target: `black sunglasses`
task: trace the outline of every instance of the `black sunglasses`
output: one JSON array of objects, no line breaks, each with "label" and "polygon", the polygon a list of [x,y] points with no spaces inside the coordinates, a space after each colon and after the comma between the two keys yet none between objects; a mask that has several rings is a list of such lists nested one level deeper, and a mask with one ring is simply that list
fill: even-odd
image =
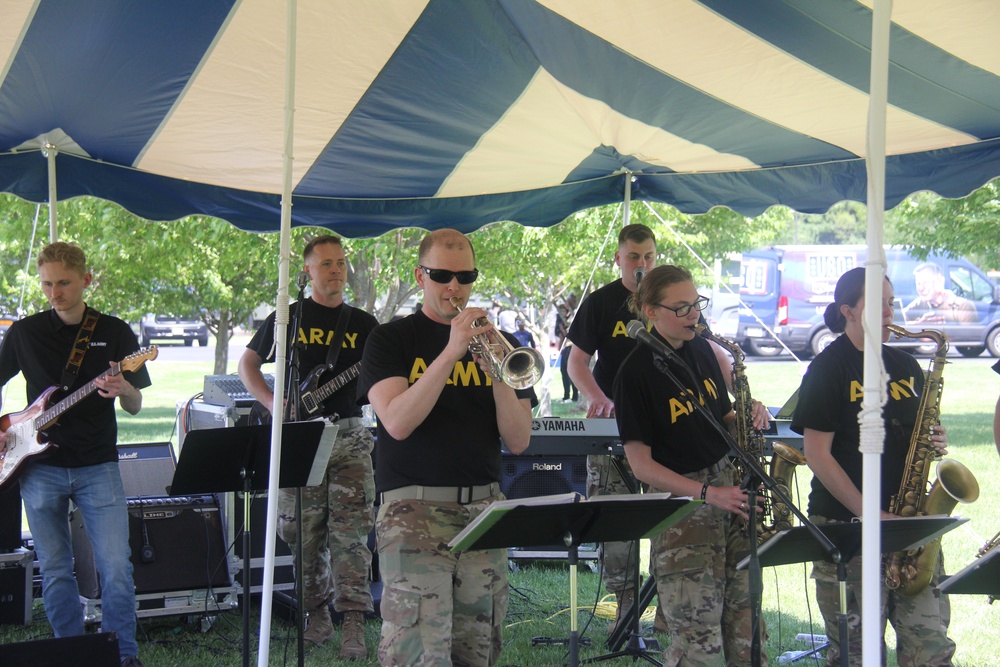
[{"label": "black sunglasses", "polygon": [[453,278],[457,279],[458,283],[462,285],[467,285],[471,284],[477,280],[479,274],[478,269],[466,271],[453,271],[441,269],[433,269],[418,265],[419,269],[429,276],[431,280],[437,283],[445,284],[450,283]]}]

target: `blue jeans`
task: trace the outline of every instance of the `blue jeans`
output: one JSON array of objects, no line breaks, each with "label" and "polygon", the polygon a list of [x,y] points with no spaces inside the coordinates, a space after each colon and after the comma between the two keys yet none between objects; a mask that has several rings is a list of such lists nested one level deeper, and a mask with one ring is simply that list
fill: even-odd
[{"label": "blue jeans", "polygon": [[117,461],[80,468],[67,468],[36,464],[27,466],[20,480],[25,511],[43,575],[43,596],[47,617],[57,638],[84,634],[83,610],[75,577],[69,518],[69,500],[73,500],[79,509],[93,548],[95,564],[101,581],[102,632],[117,632],[121,657],[137,656],[135,594],[130,557],[128,516],[125,495]]}]

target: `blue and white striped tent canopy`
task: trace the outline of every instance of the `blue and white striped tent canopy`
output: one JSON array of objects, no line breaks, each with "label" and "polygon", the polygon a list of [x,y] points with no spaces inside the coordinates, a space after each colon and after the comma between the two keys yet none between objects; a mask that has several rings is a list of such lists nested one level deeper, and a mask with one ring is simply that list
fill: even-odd
[{"label": "blue and white striped tent canopy", "polygon": [[[692,214],[720,205],[753,216],[776,204],[819,213],[840,199],[866,200],[865,148],[871,32],[871,0],[299,0],[295,54],[293,225],[320,225],[348,236],[372,236],[400,226],[475,228],[498,219],[550,226],[576,210],[623,200],[626,173],[634,174],[632,198],[666,202]],[[141,216],[162,221],[196,213],[220,217],[248,230],[276,230],[280,227],[286,38],[285,3],[274,0],[123,0],[95,3],[72,0],[0,0],[0,189],[37,202],[46,201],[49,180],[43,146],[54,145],[59,199],[88,194],[117,202]],[[886,207],[923,189],[958,198],[1000,174],[1000,7],[996,0],[906,0],[893,7],[887,118]]]}]

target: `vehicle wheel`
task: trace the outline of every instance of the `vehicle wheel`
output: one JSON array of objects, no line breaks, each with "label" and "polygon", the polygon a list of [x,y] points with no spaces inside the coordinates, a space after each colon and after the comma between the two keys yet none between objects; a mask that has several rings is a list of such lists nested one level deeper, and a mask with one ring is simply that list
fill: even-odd
[{"label": "vehicle wheel", "polygon": [[206,347],[208,344],[208,336],[201,338],[198,339],[199,346],[202,347]]},{"label": "vehicle wheel", "polygon": [[780,355],[783,348],[775,342],[770,340],[766,341],[758,339],[749,339],[749,347],[752,353],[757,356],[770,357]]},{"label": "vehicle wheel", "polygon": [[184,342],[185,347],[189,347],[193,346],[194,340],[192,339],[185,339]]},{"label": "vehicle wheel", "polygon": [[976,346],[961,346],[956,348],[962,356],[972,358],[980,356],[982,352],[987,348],[981,344]]},{"label": "vehicle wheel", "polygon": [[986,340],[986,345],[990,353],[994,357],[1000,357],[1000,327],[997,327],[988,333]]},{"label": "vehicle wheel", "polygon": [[839,336],[826,328],[823,328],[816,333],[811,339],[810,348],[813,355],[817,355],[821,352]]}]

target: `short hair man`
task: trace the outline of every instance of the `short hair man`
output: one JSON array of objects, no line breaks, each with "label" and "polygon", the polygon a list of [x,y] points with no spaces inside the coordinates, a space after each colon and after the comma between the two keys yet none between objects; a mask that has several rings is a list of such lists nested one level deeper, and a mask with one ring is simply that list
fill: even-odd
[{"label": "short hair man", "polygon": [[445,545],[501,495],[499,485],[501,470],[501,437],[508,451],[518,454],[528,446],[531,430],[531,407],[536,401],[533,389],[515,390],[490,374],[489,365],[468,351],[473,339],[494,329],[482,308],[466,307],[477,272],[471,241],[454,229],[443,229],[428,234],[421,243],[413,278],[423,290],[422,310],[376,329],[365,348],[358,399],[369,399],[378,417],[377,482],[381,500],[376,527],[383,587],[380,664],[398,667],[423,664],[487,667],[497,664],[502,646],[502,627],[508,596],[506,549],[453,553]]},{"label": "short hair man", "polygon": [[[343,613],[340,657],[367,659],[368,652],[364,639],[364,615],[374,610],[368,577],[372,558],[366,542],[374,523],[374,484],[371,454],[374,443],[372,435],[362,422],[362,411],[355,399],[357,380],[351,380],[322,402],[316,413],[339,427],[323,481],[318,486],[302,488],[302,531],[295,522],[295,495],[293,490],[280,490],[278,532],[297,558],[297,540],[302,536],[304,605],[310,618],[303,638],[319,646],[334,634],[328,605],[332,601],[336,610]],[[372,315],[344,303],[344,290],[348,277],[347,259],[340,238],[322,234],[308,243],[303,252],[303,266],[311,284],[311,296],[301,302],[301,318],[297,332],[289,331],[288,339],[300,345],[298,369],[310,392],[319,393],[349,371],[356,374],[367,338],[379,323]],[[239,361],[238,373],[252,395],[268,409],[273,405],[273,393],[260,370],[263,363],[275,361],[274,330],[276,314],[272,312],[255,334]],[[338,330],[342,331],[342,343],[333,367],[327,368]],[[300,412],[299,419],[311,416]]]},{"label": "short hair man", "polygon": [[919,296],[903,309],[904,320],[908,323],[935,324],[943,324],[947,322],[968,323],[978,322],[979,317],[975,304],[968,299],[958,296],[951,290],[945,288],[945,276],[940,266],[932,262],[924,262],[914,268],[915,288]]},{"label": "short hair man", "polygon": [[[63,412],[57,428],[49,430],[51,440],[57,447],[23,462],[20,482],[25,511],[42,571],[46,615],[57,638],[84,634],[84,621],[74,569],[69,517],[70,500],[77,506],[93,548],[101,583],[102,631],[117,633],[122,667],[141,667],[136,639],[135,593],[129,543],[129,525],[125,494],[118,463],[115,398],[126,412],[135,416],[142,408],[142,389],[152,384],[145,368],[107,374],[114,364],[140,349],[131,327],[118,318],[98,313],[84,302],[84,291],[93,283],[82,248],[74,244],[59,242],[46,245],[36,259],[43,291],[52,308],[13,323],[0,347],[0,386],[20,372],[25,376],[28,403],[35,402],[49,387],[59,387],[68,379],[67,395],[93,382],[96,390]],[[5,449],[6,433],[0,437],[0,453]]]},{"label": "short hair man", "polygon": [[[641,224],[629,224],[620,231],[614,261],[621,271],[620,278],[598,289],[584,299],[569,329],[568,338],[573,343],[568,366],[571,379],[587,401],[587,418],[610,418],[615,415],[612,396],[614,379],[621,364],[635,346],[635,341],[627,335],[626,326],[633,318],[628,306],[629,297],[637,291],[639,278],[654,267],[657,253],[655,236],[650,228]],[[609,542],[602,545],[604,586],[618,598],[618,613],[608,632],[613,632],[621,616],[632,604],[635,597],[635,555],[631,542]],[[630,479],[624,480],[607,456],[588,456],[588,496],[629,493],[639,486],[626,460],[621,462],[624,472]],[[591,372],[590,363],[596,353],[598,358]]]}]

